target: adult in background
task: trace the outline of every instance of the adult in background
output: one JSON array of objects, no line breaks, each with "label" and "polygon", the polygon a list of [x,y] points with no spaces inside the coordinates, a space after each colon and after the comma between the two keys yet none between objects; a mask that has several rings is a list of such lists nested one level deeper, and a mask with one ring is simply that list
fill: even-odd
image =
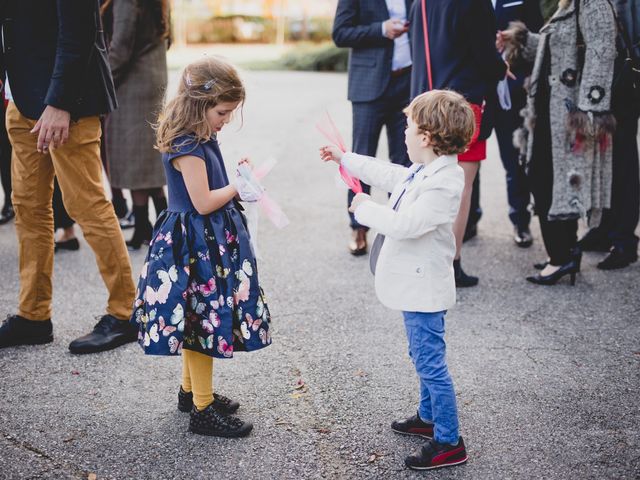
[{"label": "adult in background", "polygon": [[[510,66],[516,78],[503,80],[507,83],[511,108],[507,109],[501,105],[496,91],[490,92],[483,114],[483,129],[488,129],[488,134],[495,129],[501,159],[506,173],[507,193],[509,208],[509,217],[514,229],[514,241],[517,246],[525,248],[530,246],[533,241],[529,226],[531,217],[529,210],[530,194],[526,175],[520,162],[518,150],[513,145],[513,132],[522,126],[523,119],[519,112],[526,106],[526,92],[524,88],[524,81],[531,74],[532,62],[522,62]],[[529,31],[536,33],[544,25],[539,0],[492,0],[494,8],[498,30],[505,30],[511,21],[520,21],[526,25]]]},{"label": "adult in background", "polygon": [[115,109],[116,102],[102,37],[98,2],[87,0],[60,0],[54,1],[22,0],[18,2],[4,2],[2,36],[4,40],[4,55],[12,97],[7,110],[7,129],[13,148],[12,168],[13,198],[19,247],[20,293],[18,314],[8,317],[0,327],[0,348],[16,345],[49,343],[53,340],[51,312],[54,242],[52,200],[54,175],[57,176],[67,209],[83,230],[85,238],[94,251],[102,278],[109,292],[107,310],[91,333],[72,342],[69,347],[72,353],[88,353],[110,349],[137,339],[137,333],[128,322],[135,291],[126,247],[112,206],[104,193],[100,155],[100,115]]},{"label": "adult in background", "polygon": [[[460,165],[465,173],[465,184],[459,212],[454,225],[457,249],[454,264],[456,283],[457,287],[469,287],[477,285],[478,277],[467,275],[461,267],[461,248],[469,211],[473,183],[479,169],[480,162],[486,158],[486,134],[481,128],[482,106],[489,93],[495,90],[498,81],[510,74],[506,63],[498,52],[495,44],[496,28],[494,12],[489,1],[465,0],[416,0],[412,7],[410,16],[414,65],[411,82],[411,98],[431,89],[429,82],[429,70],[431,75],[433,89],[450,89],[462,94],[473,106],[477,124],[476,133],[468,151],[458,157]],[[426,39],[429,45],[431,70],[427,66]],[[426,38],[424,26],[426,22],[428,33]]]},{"label": "adult in background", "polygon": [[[403,110],[409,103],[410,84],[412,60],[407,18],[413,0],[339,0],[333,27],[333,40],[338,47],[347,47],[351,49],[348,72],[348,98],[352,103],[353,133],[353,153],[375,157],[382,127],[386,127],[390,159],[392,163],[405,166],[410,165],[404,138],[406,120]],[[367,228],[356,221],[353,213],[349,213],[353,237],[349,247],[351,254],[357,256],[367,254]],[[355,195],[349,190],[347,208]],[[363,193],[369,193],[371,187],[363,184]]]},{"label": "adult in background", "polygon": [[531,188],[546,250],[549,258],[538,275],[527,277],[529,282],[545,285],[553,285],[562,277],[570,275],[572,285],[580,268],[581,255],[576,251],[578,219],[587,215],[591,227],[599,225],[603,208],[610,207],[611,191],[611,136],[615,123],[611,110],[611,90],[616,52],[616,26],[613,8],[607,0],[561,0],[554,15],[538,34],[528,31],[522,23],[516,22],[506,31],[499,33],[499,43],[505,42],[512,55],[520,55],[526,60],[535,60],[532,73],[525,119],[526,130],[520,137],[521,150],[526,154]]},{"label": "adult in background", "polygon": [[617,123],[613,138],[612,171],[612,188],[611,209],[604,212],[602,221],[599,227],[590,230],[578,243],[584,251],[606,251],[610,254],[596,266],[600,269],[609,270],[623,268],[637,261],[638,238],[635,234],[640,215],[640,187],[638,145],[638,121],[640,114],[640,97],[631,82],[627,71],[623,73],[623,68],[630,68],[623,63],[629,58],[629,54],[640,60],[640,0],[614,0],[618,16],[627,36],[624,42],[629,44],[630,52],[620,47],[615,69],[612,109]]},{"label": "adult in background", "polygon": [[163,186],[166,181],[160,153],[154,148],[155,136],[152,126],[162,105],[162,101],[167,85],[167,71],[166,52],[170,35],[169,10],[169,0],[108,0],[101,6],[109,45],[109,58],[120,108],[108,116],[106,123],[106,156],[109,166],[110,184],[117,189],[131,189],[135,226],[133,235],[127,244],[130,249],[136,250],[151,240],[152,231],[148,209],[149,198],[153,199],[156,215],[167,207]]},{"label": "adult in background", "polygon": [[[11,197],[12,190],[11,183],[11,147],[6,130],[5,113],[6,104],[5,97],[5,84],[6,76],[4,62],[0,54],[0,180],[4,194],[4,203],[0,213],[0,225],[10,222],[15,216],[12,204]],[[0,37],[0,51],[3,51],[2,40]]]}]

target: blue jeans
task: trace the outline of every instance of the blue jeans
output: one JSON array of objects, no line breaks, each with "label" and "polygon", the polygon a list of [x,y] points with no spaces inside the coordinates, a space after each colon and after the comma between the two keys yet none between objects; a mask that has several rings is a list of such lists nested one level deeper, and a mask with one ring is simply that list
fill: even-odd
[{"label": "blue jeans", "polygon": [[452,381],[447,368],[444,320],[446,311],[429,313],[423,312],[403,312],[405,324],[409,345],[409,353],[415,366],[420,382],[420,403],[418,412],[422,420],[434,422],[434,439],[441,443],[456,443],[459,437],[456,398]]}]

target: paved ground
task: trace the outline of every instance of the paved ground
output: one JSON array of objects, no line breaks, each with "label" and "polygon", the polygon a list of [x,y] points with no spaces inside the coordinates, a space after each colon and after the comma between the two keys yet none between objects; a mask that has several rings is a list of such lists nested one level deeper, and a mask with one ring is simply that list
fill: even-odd
[{"label": "paved ground", "polygon": [[[470,460],[466,466],[435,473],[416,474],[403,468],[403,456],[420,446],[420,440],[395,436],[387,427],[392,419],[414,413],[417,400],[417,382],[409,360],[400,314],[381,307],[375,298],[366,259],[351,259],[346,250],[347,236],[344,192],[335,187],[333,169],[317,160],[316,151],[322,140],[312,125],[328,109],[346,134],[350,126],[350,108],[346,100],[345,75],[290,73],[247,73],[249,92],[242,131],[232,128],[221,137],[223,151],[230,162],[247,153],[257,162],[272,155],[281,161],[265,183],[290,215],[291,226],[279,232],[263,221],[259,235],[263,254],[261,274],[274,316],[274,345],[266,350],[216,364],[215,384],[219,391],[242,401],[241,415],[256,424],[248,440],[226,440],[193,436],[186,431],[189,418],[175,409],[180,360],[145,357],[136,345],[92,356],[71,356],[66,349],[69,342],[90,329],[107,299],[90,250],[84,241],[79,252],[56,255],[54,304],[55,342],[49,346],[0,350],[0,478],[133,478],[296,478],[589,479],[632,479],[640,476],[640,297],[638,293],[639,264],[620,272],[604,273],[594,268],[601,255],[587,254],[576,286],[536,287],[524,281],[532,263],[545,257],[535,223],[536,242],[530,250],[519,250],[512,244],[503,174],[493,142],[482,175],[484,216],[478,237],[464,248],[464,265],[482,278],[479,287],[459,293],[459,303],[448,315],[449,363],[457,389],[462,432],[468,444]],[[15,238],[12,226],[0,227],[0,311],[14,311],[18,292]],[[135,270],[140,268],[144,252],[131,255]]]}]

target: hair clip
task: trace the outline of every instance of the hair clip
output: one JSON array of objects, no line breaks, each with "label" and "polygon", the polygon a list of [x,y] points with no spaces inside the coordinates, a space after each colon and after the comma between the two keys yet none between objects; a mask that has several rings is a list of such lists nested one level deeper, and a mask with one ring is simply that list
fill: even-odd
[{"label": "hair clip", "polygon": [[217,82],[213,79],[212,79],[208,81],[203,85],[203,89],[207,91],[211,90],[211,89],[216,83]]},{"label": "hair clip", "polygon": [[193,85],[191,79],[190,74],[188,73],[186,73],[185,78],[185,82],[188,87],[191,87]]}]

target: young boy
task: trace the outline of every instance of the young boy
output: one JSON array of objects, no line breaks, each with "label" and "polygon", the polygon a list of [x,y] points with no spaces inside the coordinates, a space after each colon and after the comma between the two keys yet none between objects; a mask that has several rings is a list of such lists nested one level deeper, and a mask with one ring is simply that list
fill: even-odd
[{"label": "young boy", "polygon": [[[474,113],[463,97],[451,91],[434,90],[416,97],[405,111],[408,125],[405,134],[405,142],[413,165],[409,168],[393,165],[352,153],[343,153],[331,146],[321,148],[321,159],[339,163],[351,174],[367,183],[392,193],[387,206],[374,203],[367,194],[357,194],[350,207],[358,222],[380,232],[371,251],[371,266],[375,273],[375,287],[378,298],[386,307],[402,310],[409,344],[409,351],[420,380],[420,403],[417,414],[405,420],[392,422],[391,429],[398,433],[429,438],[429,442],[417,453],[406,458],[405,463],[410,469],[425,470],[466,463],[467,456],[463,439],[459,435],[455,392],[447,367],[444,322],[446,310],[455,304],[455,285],[453,263],[456,248],[452,225],[457,215],[464,183],[464,172],[457,162],[457,155],[465,151],[475,131]],[[376,245],[381,246],[376,260]]]}]

